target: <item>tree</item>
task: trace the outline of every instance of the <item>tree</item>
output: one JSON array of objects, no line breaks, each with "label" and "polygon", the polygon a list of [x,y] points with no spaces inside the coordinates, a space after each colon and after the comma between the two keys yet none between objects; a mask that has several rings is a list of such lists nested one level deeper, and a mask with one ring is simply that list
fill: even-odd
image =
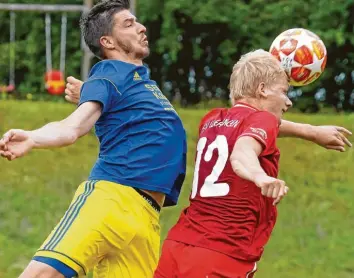
[{"label": "tree", "polygon": [[[354,64],[354,0],[310,0],[306,2],[289,0],[173,0],[138,0],[138,19],[147,26],[151,49],[151,55],[146,61],[151,71],[152,78],[156,80],[170,99],[180,96],[183,104],[193,104],[213,98],[226,100],[228,96],[228,83],[232,67],[242,54],[254,49],[262,48],[268,50],[274,38],[281,32],[287,29],[298,27],[309,29],[319,35],[325,43],[328,53],[327,68],[319,80],[310,85],[301,88],[301,93],[293,93],[294,102],[300,106],[305,105],[304,111],[317,111],[319,101],[338,110],[354,110],[354,94],[352,87],[354,80],[353,68]],[[16,73],[20,93],[44,91],[43,76],[45,69],[44,15],[36,13],[22,13],[17,22]],[[71,14],[68,19],[68,24],[73,27],[68,31],[67,73],[76,76],[80,75],[81,52],[80,47],[79,14]],[[1,29],[5,31],[0,34],[0,64],[0,79],[5,83],[7,78],[8,44],[8,13],[0,12]],[[54,65],[59,64],[60,28],[60,14],[53,15],[52,38]],[[80,0],[39,0],[35,3],[59,3],[82,4]],[[34,2],[29,0],[11,0],[8,2]]]},{"label": "tree", "polygon": [[[352,35],[354,16],[353,0],[342,0],[334,2],[329,0],[311,1],[306,2],[285,0],[281,1],[265,1],[261,0],[247,1],[225,1],[215,0],[203,1],[195,0],[192,4],[187,0],[148,1],[140,0],[139,13],[144,22],[150,27],[154,26],[154,34],[158,30],[160,37],[157,41],[153,41],[154,56],[147,61],[152,68],[153,77],[162,76],[173,84],[172,95],[176,92],[180,92],[185,101],[190,102],[207,97],[206,92],[212,92],[213,97],[222,97],[227,98],[227,85],[232,66],[242,54],[250,50],[259,48],[268,49],[273,39],[281,32],[287,29],[298,27],[307,28],[318,34],[326,44],[328,53],[328,59],[326,71],[320,79],[313,84],[302,88],[303,93],[300,98],[310,105],[312,111],[317,111],[316,104],[320,100],[318,92],[321,88],[325,89],[325,103],[339,109],[353,110],[354,95],[351,88],[353,81],[352,75],[354,48],[354,40]],[[163,68],[157,54],[166,58]],[[199,96],[193,97],[196,91]]]}]

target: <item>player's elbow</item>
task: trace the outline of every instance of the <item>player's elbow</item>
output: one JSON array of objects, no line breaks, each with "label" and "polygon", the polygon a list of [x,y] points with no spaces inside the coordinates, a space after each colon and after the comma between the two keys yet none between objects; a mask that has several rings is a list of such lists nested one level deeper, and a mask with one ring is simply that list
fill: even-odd
[{"label": "player's elbow", "polygon": [[[258,163],[258,155],[260,152],[258,149],[258,144],[253,138],[243,137],[238,140],[235,144],[232,152],[230,158],[231,165],[235,174],[241,177],[249,179],[249,173],[252,168]],[[257,144],[253,143],[256,142]]]},{"label": "player's elbow", "polygon": [[75,131],[74,131],[70,133],[67,139],[68,145],[74,144],[79,138],[79,132]]},{"label": "player's elbow", "polygon": [[73,130],[69,130],[64,134],[62,134],[61,140],[62,144],[61,145],[62,147],[71,145],[75,143],[78,139],[79,138],[77,132],[76,132]]},{"label": "player's elbow", "polygon": [[61,139],[65,142],[64,145],[71,145],[75,143],[78,139],[88,133],[89,129],[83,124],[70,123],[69,124],[67,120],[65,120],[61,122],[61,125],[64,131],[61,137],[63,138]]},{"label": "player's elbow", "polygon": [[[63,128],[61,133],[60,140],[63,143],[60,145],[64,146],[68,146],[73,144],[78,140],[80,132],[78,128],[72,126],[68,126],[64,124]],[[63,123],[61,123],[62,124],[63,126]]]},{"label": "player's elbow", "polygon": [[242,152],[239,152],[234,150],[230,158],[231,165],[234,172],[239,176],[244,168],[244,162],[243,164],[242,159],[244,155]]}]

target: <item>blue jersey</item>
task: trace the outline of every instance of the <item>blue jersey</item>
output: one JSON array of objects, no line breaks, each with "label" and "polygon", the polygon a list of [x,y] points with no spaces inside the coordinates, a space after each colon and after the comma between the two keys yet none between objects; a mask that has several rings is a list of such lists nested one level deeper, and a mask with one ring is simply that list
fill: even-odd
[{"label": "blue jersey", "polygon": [[99,102],[102,106],[102,113],[95,125],[95,131],[100,143],[100,149],[98,158],[91,172],[89,179],[96,180],[106,180],[137,188],[165,193],[166,197],[165,205],[171,205],[176,204],[185,177],[186,165],[186,135],[181,120],[168,100],[162,93],[154,81],[150,80],[148,69],[143,66],[138,66],[116,60],[105,60],[98,63],[92,68],[89,78],[83,85],[81,91],[80,105],[85,102],[92,101]]}]

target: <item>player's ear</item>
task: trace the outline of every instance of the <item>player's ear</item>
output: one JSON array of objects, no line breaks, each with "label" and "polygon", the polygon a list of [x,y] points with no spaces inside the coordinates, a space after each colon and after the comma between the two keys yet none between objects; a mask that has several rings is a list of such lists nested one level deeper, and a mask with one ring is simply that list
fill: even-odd
[{"label": "player's ear", "polygon": [[268,94],[266,93],[265,84],[266,83],[263,82],[259,83],[259,84],[257,88],[257,93],[256,93],[258,98],[267,98]]},{"label": "player's ear", "polygon": [[102,46],[103,47],[110,50],[114,49],[115,47],[113,38],[110,36],[102,36],[100,39],[100,43]]}]

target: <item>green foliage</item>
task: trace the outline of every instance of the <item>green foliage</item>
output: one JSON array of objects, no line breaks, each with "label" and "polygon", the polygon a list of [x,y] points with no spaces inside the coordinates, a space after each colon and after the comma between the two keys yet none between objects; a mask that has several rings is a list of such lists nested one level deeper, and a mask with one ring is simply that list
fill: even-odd
[{"label": "green foliage", "polygon": [[[354,160],[354,150],[349,150],[344,153],[336,153],[304,141],[293,139],[279,139],[279,146],[282,152],[280,177],[286,181],[291,191],[279,206],[279,218],[273,235],[265,251],[264,258],[260,263],[257,278],[291,277],[312,277],[325,278],[342,277],[349,278],[354,276],[354,240],[352,236],[354,229],[354,203],[352,202],[354,178],[352,167]],[[0,278],[15,278],[26,265],[33,254],[66,210],[78,185],[86,179],[97,155],[97,139],[90,133],[73,146],[59,149],[34,151],[24,158],[11,162],[0,159]],[[0,101],[0,134],[11,128],[35,129],[48,122],[62,119],[74,110],[73,105],[42,102]],[[188,134],[188,162],[186,179],[178,206],[164,209],[161,216],[162,234],[164,239],[168,230],[176,221],[182,208],[188,204],[188,198],[192,182],[198,122],[207,110],[178,109]],[[343,125],[349,129],[354,130],[354,115],[307,115],[291,114],[286,118],[299,122],[306,122],[318,125],[327,124]]]},{"label": "green foliage", "polygon": [[[354,110],[354,102],[352,70],[354,65],[354,4],[353,0],[316,0],[302,1],[284,0],[280,1],[270,0],[255,0],[251,1],[237,0],[163,0],[137,0],[138,17],[148,28],[152,55],[146,61],[151,69],[152,76],[163,88],[166,82],[172,83],[172,90],[164,92],[172,98],[180,94],[183,103],[194,104],[206,98],[228,98],[227,85],[232,66],[242,54],[257,48],[268,49],[273,39],[281,32],[289,28],[300,27],[310,29],[319,35],[327,46],[328,58],[326,71],[319,80],[303,89],[307,96],[313,99],[318,89],[325,88],[326,96],[322,102],[339,110]],[[16,44],[16,69],[17,97],[25,98],[28,93],[34,94],[33,99],[46,99],[43,77],[45,70],[45,45],[44,14],[32,12],[17,13]],[[81,57],[80,34],[78,23],[80,14],[69,14],[68,23],[67,62],[66,75],[80,76]],[[8,83],[9,37],[9,12],[0,12],[0,26],[3,31],[0,35],[0,84]],[[52,14],[52,46],[54,67],[59,67],[60,33],[60,14]],[[8,0],[9,3],[83,4],[81,0],[37,0]],[[193,84],[190,83],[190,71],[195,71]],[[335,79],[340,73],[343,77]]]},{"label": "green foliage", "polygon": [[[36,99],[42,99],[46,97],[44,82],[44,75],[46,71],[45,52],[45,14],[37,12],[18,12],[16,15],[16,34],[15,55],[16,81],[18,97],[24,97],[29,93],[39,95]],[[67,47],[66,56],[67,54],[66,75],[72,75],[79,76],[80,72],[81,61],[80,44],[81,46],[80,33],[78,22],[80,15],[77,13],[72,14],[68,13]],[[0,72],[0,84],[7,84],[8,80],[9,62],[9,12],[0,11],[0,27],[3,31],[0,35],[0,42],[3,42],[0,46],[0,59],[1,63]],[[51,31],[52,41],[52,58],[53,68],[59,69],[60,55],[61,14],[55,13],[51,15],[52,25]],[[61,1],[54,0],[38,1],[25,1],[9,0],[8,3],[65,4],[82,4],[81,0]]]},{"label": "green foliage", "polygon": [[[179,69],[203,69],[207,66],[213,71],[215,76],[209,78],[201,71],[196,77],[196,87],[205,86],[204,92],[212,89],[214,97],[218,97],[215,92],[218,87],[222,88],[222,97],[227,98],[227,82],[233,63],[244,53],[257,48],[268,49],[275,37],[284,30],[296,27],[302,27],[312,30],[320,36],[327,47],[328,53],[328,59],[326,71],[320,79],[310,86],[303,88],[307,96],[313,99],[316,92],[319,88],[326,88],[326,94],[325,103],[339,109],[352,110],[354,106],[352,91],[353,78],[351,76],[354,63],[354,41],[352,33],[354,26],[354,2],[350,0],[333,1],[329,0],[291,1],[293,0],[273,1],[253,0],[255,1],[213,0],[206,1],[198,0],[193,2],[182,0],[168,0],[163,2],[139,0],[139,13],[148,27],[152,22],[156,23],[156,18],[160,18],[160,38],[155,42],[158,46],[159,53],[167,53],[173,62],[171,74],[166,74],[165,79],[173,81],[177,79],[175,72]],[[183,81],[178,79],[178,91],[182,91],[182,98],[188,99],[191,93],[191,88],[187,81],[190,76],[186,73]],[[147,61],[157,74],[162,74],[160,61],[155,56]],[[155,9],[154,17],[150,18],[150,3],[155,6],[160,5],[160,9]],[[345,75],[345,81],[339,83],[333,78],[341,73]],[[190,42],[194,42],[193,48],[189,47]]]}]

